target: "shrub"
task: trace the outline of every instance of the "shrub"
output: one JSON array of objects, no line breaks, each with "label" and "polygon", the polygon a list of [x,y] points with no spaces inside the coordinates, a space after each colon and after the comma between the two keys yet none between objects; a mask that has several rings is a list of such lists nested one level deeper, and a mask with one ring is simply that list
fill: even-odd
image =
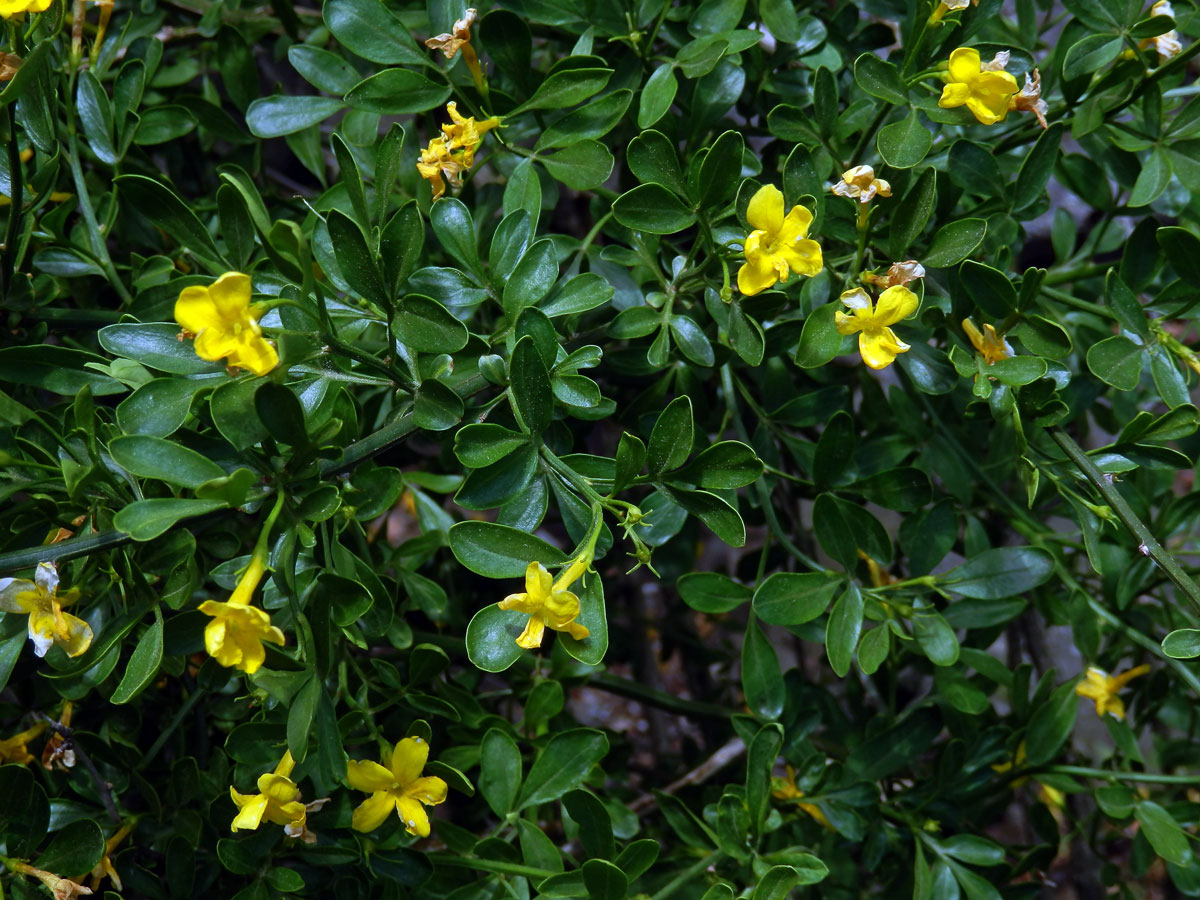
[{"label": "shrub", "polygon": [[1188,70],[1199,25],[1188,0],[972,0],[569,2],[514,0],[476,12],[439,0],[325,0],[321,9],[292,4],[3,0],[1,339],[0,857],[11,896],[104,896],[367,897],[779,900],[784,897],[1031,898],[1067,882],[1082,896],[1200,895],[1194,851],[1198,637],[1195,338],[1199,274],[1200,107]]}]

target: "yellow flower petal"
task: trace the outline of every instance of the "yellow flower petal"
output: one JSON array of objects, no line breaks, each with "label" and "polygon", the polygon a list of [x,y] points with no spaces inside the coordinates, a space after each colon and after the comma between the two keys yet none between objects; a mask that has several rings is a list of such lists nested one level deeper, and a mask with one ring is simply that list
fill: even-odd
[{"label": "yellow flower petal", "polygon": [[253,830],[258,828],[267,809],[268,801],[266,797],[260,794],[256,795],[240,795],[231,786],[230,793],[234,801],[241,808],[231,823],[231,831],[236,832],[240,829]]},{"label": "yellow flower petal", "polygon": [[347,778],[348,784],[356,790],[371,793],[389,789],[396,780],[389,769],[373,761],[352,761],[348,761]]},{"label": "yellow flower petal", "polygon": [[373,831],[382,825],[396,805],[396,799],[389,791],[379,791],[368,798],[353,811],[351,826],[354,830],[365,833]]},{"label": "yellow flower petal", "polygon": [[417,800],[426,805],[437,805],[443,803],[447,796],[448,787],[445,781],[439,777],[433,776],[425,776],[417,779],[406,786],[404,790],[405,795]]},{"label": "yellow flower petal", "polygon": [[948,67],[950,76],[956,82],[967,82],[974,77],[979,75],[981,70],[981,60],[979,52],[975,48],[959,47],[950,54]]},{"label": "yellow flower petal", "polygon": [[916,311],[919,304],[919,300],[916,294],[904,286],[893,286],[884,291],[880,296],[877,302],[875,312],[875,319],[878,324],[886,326],[894,324],[912,315]]},{"label": "yellow flower petal", "polygon": [[406,831],[422,838],[428,837],[431,830],[428,816],[420,802],[410,797],[401,796],[394,799],[397,811],[405,825]]},{"label": "yellow flower petal", "polygon": [[910,349],[909,345],[899,341],[890,328],[885,327],[877,330],[864,331],[860,334],[859,341],[860,352],[865,363],[870,367],[877,370],[885,368],[893,363],[897,355]]},{"label": "yellow flower petal", "polygon": [[402,786],[409,785],[420,777],[428,757],[429,751],[429,744],[420,737],[408,737],[398,742],[393,749],[390,762],[390,768],[397,782]]},{"label": "yellow flower petal", "polygon": [[524,630],[515,641],[523,649],[535,649],[540,647],[542,642],[545,628],[545,623],[540,615],[532,614],[529,619]]},{"label": "yellow flower petal", "polygon": [[759,188],[751,199],[747,211],[747,220],[754,229],[765,231],[774,235],[782,229],[784,220],[784,199],[781,191],[773,185],[768,184]]}]

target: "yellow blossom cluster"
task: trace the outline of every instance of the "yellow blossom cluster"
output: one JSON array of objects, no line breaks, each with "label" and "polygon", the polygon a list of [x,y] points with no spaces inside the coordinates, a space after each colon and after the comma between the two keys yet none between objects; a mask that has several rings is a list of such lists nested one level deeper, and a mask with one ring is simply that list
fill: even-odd
[{"label": "yellow blossom cluster", "polygon": [[500,124],[500,118],[495,116],[478,123],[473,117],[464,117],[457,111],[457,102],[449,102],[446,108],[452,122],[441,126],[442,134],[430,140],[428,146],[422,150],[416,166],[420,175],[430,183],[434,200],[440,198],[445,193],[447,181],[454,188],[461,186],[463,173],[473,167],[475,154],[485,133]]}]

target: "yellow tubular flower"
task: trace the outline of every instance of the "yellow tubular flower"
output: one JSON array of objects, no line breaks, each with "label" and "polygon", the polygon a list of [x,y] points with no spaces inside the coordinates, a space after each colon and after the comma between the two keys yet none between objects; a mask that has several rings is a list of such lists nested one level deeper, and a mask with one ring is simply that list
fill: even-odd
[{"label": "yellow tubular flower", "polygon": [[803,206],[794,206],[785,216],[783,193],[773,185],[764,185],[753,196],[747,210],[747,220],[754,230],[748,235],[744,243],[745,264],[740,267],[737,278],[739,291],[744,295],[754,295],[788,278],[791,272],[807,276],[817,275],[823,268],[821,247],[815,242],[806,238],[814,216]]},{"label": "yellow tubular flower", "polygon": [[463,47],[469,47],[471,26],[476,22],[478,17],[477,12],[474,8],[468,8],[465,12],[464,16],[455,22],[450,33],[444,33],[427,39],[425,43],[428,48],[442,51],[446,59],[452,59]]},{"label": "yellow tubular flower", "polygon": [[965,105],[980,123],[987,125],[995,124],[1005,119],[1013,97],[1019,90],[1016,80],[1011,74],[1004,71],[983,71],[979,53],[975,48],[959,47],[950,54],[947,81],[938,105],[943,108],[955,108]]},{"label": "yellow tubular flower", "polygon": [[472,117],[464,117],[458,112],[456,101],[449,102],[446,108],[452,122],[441,126],[443,134],[430,140],[428,146],[422,150],[417,165],[420,176],[430,182],[434,201],[444,195],[446,186],[442,177],[454,188],[461,186],[463,172],[471,168],[474,162],[474,155],[486,132],[500,125],[501,117],[491,117],[479,123]]},{"label": "yellow tubular flower", "polygon": [[32,13],[40,13],[48,9],[53,0],[0,0],[0,16],[7,19],[27,12]]},{"label": "yellow tubular flower", "polygon": [[545,628],[568,633],[579,641],[590,635],[586,627],[574,621],[580,615],[581,609],[577,595],[567,590],[586,570],[591,560],[589,554],[574,560],[556,581],[540,562],[531,562],[526,569],[526,592],[508,595],[498,606],[504,610],[515,610],[530,616],[525,629],[515,642],[524,649],[533,649],[541,646]]},{"label": "yellow tubular flower", "polygon": [[802,801],[806,794],[795,785],[795,771],[791,765],[786,766],[787,778],[771,777],[771,796],[779,801],[792,802],[799,808],[824,827],[830,830],[835,830],[819,806],[813,803]]},{"label": "yellow tubular flower", "polygon": [[91,872],[89,886],[94,891],[98,888],[101,882],[105,877],[109,878],[117,891],[123,890],[122,880],[112,864],[111,855],[119,845],[135,827],[135,823],[131,822],[121,827],[114,835],[107,840],[104,855]]},{"label": "yellow tubular flower", "polygon": [[1089,667],[1084,680],[1076,685],[1077,695],[1093,700],[1097,715],[1102,716],[1109,713],[1122,720],[1125,714],[1124,703],[1118,695],[1119,691],[1131,680],[1149,672],[1151,666],[1144,664],[1116,675],[1110,675],[1103,670],[1096,667]]},{"label": "yellow tubular flower", "polygon": [[229,366],[245,369],[257,375],[266,375],[278,365],[279,359],[274,346],[264,339],[258,321],[262,314],[251,307],[251,278],[243,273],[227,272],[209,286],[190,286],[183,289],[175,303],[174,318],[186,331],[195,335],[194,350],[202,360],[217,361],[226,358]]},{"label": "yellow tubular flower", "polygon": [[885,180],[876,178],[874,170],[871,166],[861,165],[852,168],[843,173],[842,180],[832,185],[831,192],[838,196],[856,200],[864,205],[876,196],[885,197],[891,197],[890,183]]},{"label": "yellow tubular flower", "polygon": [[839,299],[852,311],[849,315],[839,310],[834,316],[838,332],[844,335],[859,333],[859,347],[864,362],[873,369],[882,369],[893,363],[897,355],[910,349],[910,345],[899,340],[889,327],[915,313],[919,304],[917,296],[905,286],[899,285],[888,288],[882,293],[874,307],[868,294],[860,288],[844,292]]},{"label": "yellow tubular flower", "polygon": [[0,764],[13,763],[23,765],[33,762],[37,759],[28,750],[27,746],[29,742],[42,734],[47,727],[45,722],[38,722],[32,727],[9,738],[0,741]]},{"label": "yellow tubular flower", "polygon": [[63,607],[75,602],[80,593],[73,589],[62,595],[57,594],[58,576],[55,566],[47,561],[37,566],[33,581],[11,578],[0,579],[0,608],[3,612],[28,615],[28,634],[34,645],[36,655],[42,658],[53,644],[59,646],[71,657],[77,657],[86,652],[93,639],[92,629],[84,620],[62,611]]},{"label": "yellow tubular flower", "polygon": [[231,786],[230,794],[239,811],[231,823],[231,831],[236,832],[240,829],[256,830],[264,819],[274,824],[282,825],[288,837],[300,837],[304,834],[306,819],[306,807],[299,799],[300,792],[297,786],[289,777],[294,767],[294,759],[287,750],[274,772],[261,775],[257,780],[258,794],[242,795]]},{"label": "yellow tubular flower", "polygon": [[929,24],[935,24],[941,21],[944,16],[949,13],[966,9],[970,4],[978,5],[979,0],[942,0],[932,13],[929,19]]},{"label": "yellow tubular flower", "polygon": [[968,338],[974,347],[984,358],[988,365],[992,365],[1001,360],[1013,357],[1015,353],[1011,345],[1001,336],[996,333],[994,326],[986,322],[982,334],[969,317],[962,321],[962,327]]},{"label": "yellow tubular flower", "polygon": [[424,838],[430,835],[430,821],[423,806],[435,806],[445,801],[448,788],[444,780],[435,776],[421,776],[429,754],[429,745],[421,737],[407,737],[396,744],[386,765],[367,761],[352,761],[348,762],[347,781],[353,789],[370,793],[370,797],[354,810],[351,827],[360,832],[371,832],[382,825],[394,808],[397,812],[409,833]]},{"label": "yellow tubular flower", "polygon": [[208,600],[199,605],[199,611],[214,618],[205,628],[205,644],[207,652],[223,666],[236,668],[250,674],[256,672],[265,660],[265,651],[261,642],[267,641],[280,645],[285,644],[285,636],[279,628],[270,624],[270,617],[265,611],[250,605],[250,598],[265,573],[264,559],[256,552],[227,604]]},{"label": "yellow tubular flower", "polygon": [[6,867],[12,872],[38,879],[48,889],[55,900],[72,900],[77,897],[93,894],[93,890],[69,879],[48,871],[40,869],[18,860],[6,861]]}]

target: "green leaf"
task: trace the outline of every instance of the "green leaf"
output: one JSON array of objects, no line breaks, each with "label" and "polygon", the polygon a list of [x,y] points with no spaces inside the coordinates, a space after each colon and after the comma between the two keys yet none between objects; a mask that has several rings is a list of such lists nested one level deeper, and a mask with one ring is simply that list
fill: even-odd
[{"label": "green leaf", "polygon": [[118,511],[113,519],[113,526],[116,530],[129,534],[136,541],[148,541],[166,532],[181,520],[194,517],[226,507],[224,501],[162,498],[135,501]]},{"label": "green leaf", "polygon": [[848,673],[862,627],[864,610],[863,597],[857,585],[850,581],[846,590],[837,600],[830,614],[826,630],[826,648],[831,667],[838,677],[845,677]]},{"label": "green leaf", "polygon": [[651,130],[642,133],[630,143],[627,152],[627,163],[631,171],[641,182],[658,184],[683,197],[688,196],[688,188],[680,167],[675,147],[672,141],[660,132]]},{"label": "green leaf", "polygon": [[538,561],[550,569],[567,563],[568,556],[554,546],[523,530],[489,522],[465,521],[455,524],[449,531],[449,546],[459,563],[471,571],[489,578],[524,578],[529,562]]},{"label": "green leaf", "polygon": [[692,210],[666,188],[656,183],[647,183],[639,186],[619,196],[613,203],[613,213],[618,222],[633,230],[657,234],[672,234],[689,227],[695,223],[695,216]]},{"label": "green leaf", "polygon": [[741,133],[730,130],[720,135],[710,147],[700,166],[698,184],[699,188],[698,199],[701,207],[719,207],[733,197],[741,180],[741,167],[744,148],[744,143]]},{"label": "green leaf", "polygon": [[133,435],[114,438],[110,443],[109,450],[115,462],[133,474],[142,477],[155,479],[183,487],[194,489],[210,480],[224,477],[226,473],[221,467],[196,451],[164,439],[145,435]]},{"label": "green leaf", "polygon": [[885,126],[880,130],[877,139],[877,147],[882,157],[888,165],[898,169],[912,168],[923,160],[932,146],[933,134],[920,120],[918,113],[915,109],[905,119]]},{"label": "green leaf", "polygon": [[124,175],[116,178],[115,182],[123,199],[128,205],[164,231],[180,244],[181,248],[191,253],[215,274],[228,270],[229,266],[217,248],[212,236],[189,207],[171,190],[159,182],[141,175]]},{"label": "green leaf", "polygon": [[854,62],[854,77],[856,82],[863,91],[890,104],[897,105],[908,105],[907,90],[898,68],[892,63],[881,59],[873,53],[868,52],[859,56]]},{"label": "green leaf", "polygon": [[892,216],[888,242],[888,248],[891,259],[902,260],[911,246],[920,238],[933,211],[936,200],[936,169],[931,166],[922,171],[920,176],[898,204]]},{"label": "green leaf", "polygon": [[937,576],[939,585],[962,596],[983,599],[999,599],[1025,593],[1048,581],[1054,567],[1053,559],[1046,551],[1031,547],[1001,547],[987,550],[974,556],[961,565]]},{"label": "green leaf", "polygon": [[539,309],[547,316],[551,318],[578,314],[595,309],[609,302],[615,294],[615,287],[595,273],[587,272],[572,277],[539,302]]},{"label": "green leaf", "polygon": [[259,418],[275,440],[296,447],[302,447],[308,444],[307,426],[303,409],[297,396],[291,389],[272,381],[263,381],[257,388],[254,395],[254,405]]},{"label": "green leaf", "polygon": [[817,308],[805,319],[795,357],[796,364],[807,369],[820,368],[834,359],[840,351],[843,337],[836,329],[836,314],[841,305],[837,303],[827,303]]},{"label": "green leaf", "polygon": [[177,324],[144,324],[120,323],[102,327],[98,333],[99,344],[111,354],[133,360],[151,368],[177,375],[196,375],[224,373],[224,365],[203,360],[196,355],[191,342],[177,340],[180,328]]},{"label": "green leaf", "polygon": [[326,223],[339,270],[352,290],[359,295],[385,308],[389,306],[392,298],[384,283],[377,261],[376,255],[372,252],[360,227],[354,220],[339,210],[331,210],[326,218]]},{"label": "green leaf", "polygon": [[454,451],[461,463],[472,468],[481,468],[500,461],[517,448],[528,443],[528,436],[492,423],[473,423],[460,428],[455,436]]},{"label": "green leaf", "polygon": [[556,71],[540,83],[531,98],[508,114],[513,116],[536,109],[564,109],[577,104],[603,90],[613,73],[611,69],[599,68],[569,68]]},{"label": "green leaf", "polygon": [[959,264],[974,252],[983,241],[987,230],[987,222],[982,219],[966,218],[950,222],[940,228],[934,236],[929,250],[921,261],[928,268],[949,268]]},{"label": "green leaf", "polygon": [[736,441],[724,441],[710,446],[673,474],[673,479],[690,483],[702,488],[713,490],[735,489],[752,483],[763,473],[763,463],[748,445]]},{"label": "green leaf", "polygon": [[501,610],[497,603],[491,603],[477,612],[468,623],[465,639],[469,660],[477,667],[484,671],[496,673],[504,671],[513,665],[525,651],[516,642],[516,638],[523,632],[529,617],[515,610]]},{"label": "green leaf", "polygon": [[[580,788],[566,793],[563,797],[563,804],[571,818],[579,828],[579,841],[585,858],[611,860],[615,854],[612,818],[602,802],[591,792]],[[624,898],[623,889],[618,898]]]},{"label": "green leaf", "polygon": [[1175,659],[1191,659],[1200,657],[1200,630],[1187,628],[1173,630],[1162,641],[1163,652],[1168,656]]},{"label": "green leaf", "polygon": [[961,283],[968,294],[985,314],[994,319],[1002,319],[1017,309],[1017,292],[1010,279],[1004,274],[996,269],[973,260],[965,260],[960,270]]},{"label": "green leaf", "polygon": [[547,295],[557,279],[559,270],[557,255],[552,241],[545,238],[532,244],[521,258],[509,277],[503,291],[502,300],[506,314],[515,319],[522,310],[535,305]]},{"label": "green leaf", "polygon": [[402,68],[393,68],[384,70],[363,80],[346,93],[344,100],[354,108],[385,115],[400,115],[420,113],[441,106],[451,95],[451,87],[447,84],[436,83],[418,72]]},{"label": "green leaf", "polygon": [[558,639],[570,656],[586,665],[595,666],[602,662],[609,646],[609,635],[602,580],[598,575],[588,574],[573,588],[580,601],[581,612],[576,621],[589,630],[588,636],[578,640],[568,633],[559,634]]},{"label": "green leaf", "polygon": [[112,704],[118,705],[126,703],[133,699],[150,683],[157,673],[163,656],[163,622],[161,613],[155,608],[155,621],[143,632],[129,659],[125,673],[109,699]]},{"label": "green leaf", "polygon": [[744,546],[746,537],[744,524],[736,508],[719,496],[706,491],[685,491],[666,485],[663,489],[673,502],[700,520],[723,541],[733,547]]},{"label": "green leaf", "polygon": [[859,561],[858,553],[860,548],[878,562],[887,563],[892,559],[891,543],[886,531],[876,518],[869,511],[829,493],[823,493],[817,497],[813,509],[813,527],[818,541],[829,555],[843,565],[847,571],[854,571]]},{"label": "green leaf", "polygon": [[310,736],[323,690],[321,680],[314,674],[308,678],[292,700],[288,710],[286,734],[288,749],[297,763],[303,762],[307,757]]},{"label": "green leaf", "polygon": [[1127,205],[1133,208],[1147,206],[1156,200],[1166,189],[1170,182],[1173,173],[1170,159],[1165,151],[1159,147],[1154,147],[1141,167],[1131,193]]},{"label": "green leaf", "polygon": [[554,735],[533,764],[518,795],[516,806],[517,810],[558,799],[564,794],[580,786],[591,770],[607,755],[609,747],[608,740],[602,732],[590,729],[580,728],[560,732]]},{"label": "green leaf", "polygon": [[497,728],[490,728],[485,735],[480,746],[480,771],[478,786],[480,792],[496,816],[502,819],[514,808],[522,780],[523,770],[521,754],[516,744],[508,734]]},{"label": "green leaf", "polygon": [[647,461],[650,474],[656,476],[680,467],[690,455],[694,438],[693,413],[691,401],[687,396],[680,396],[670,403],[660,414],[652,431],[647,448]]},{"label": "green leaf", "polygon": [[225,374],[221,373],[210,377],[192,379],[158,378],[144,384],[118,405],[116,413],[118,426],[126,434],[146,434],[158,437],[167,437],[184,424],[188,417],[193,399],[197,393],[227,381]]},{"label": "green leaf", "polygon": [[419,295],[410,295],[399,303],[392,325],[396,338],[414,351],[436,353],[453,353],[465,348],[469,338],[466,326],[437,301],[431,298]]},{"label": "green leaf", "polygon": [[246,111],[246,123],[251,133],[260,138],[274,138],[294,134],[319,123],[345,108],[347,104],[340,99],[316,96],[284,95],[274,95],[254,100]]},{"label": "green leaf", "polygon": [[782,713],[785,696],[785,688],[778,658],[773,646],[752,617],[747,624],[743,640],[741,660],[741,677],[747,705],[753,713],[761,719],[776,720]]},{"label": "green leaf", "polygon": [[1056,122],[1040,135],[1019,169],[1013,193],[1013,211],[1020,211],[1029,207],[1042,196],[1058,158],[1065,126]]},{"label": "green leaf", "polygon": [[327,0],[323,5],[323,18],[326,26],[344,47],[361,57],[374,63],[419,66],[430,65],[429,58],[417,45],[407,27],[379,0]]},{"label": "green leaf", "polygon": [[[753,604],[756,615],[768,624],[784,626],[800,625],[813,620],[824,614],[833,596],[844,584],[842,579],[819,573],[803,573],[775,572],[766,578],[753,593]],[[689,578],[704,577],[699,573],[684,577]]]},{"label": "green leaf", "polygon": [[615,162],[612,152],[603,144],[591,138],[578,141],[551,155],[537,157],[550,175],[570,188],[581,191],[592,190],[604,184],[611,174]]},{"label": "green leaf", "polygon": [[1200,283],[1200,237],[1186,228],[1176,226],[1160,227],[1156,233],[1156,239],[1165,256],[1168,263],[1182,279],[1192,284]]},{"label": "green leaf", "polygon": [[510,389],[514,410],[519,422],[527,433],[538,437],[549,427],[553,417],[553,396],[547,369],[540,356],[532,336],[527,335],[516,342],[510,362]]},{"label": "green leaf", "polygon": [[477,510],[490,509],[507,503],[527,488],[537,471],[538,451],[532,444],[525,442],[502,460],[469,473],[455,496],[455,502],[463,508]]},{"label": "green leaf", "polygon": [[1088,35],[1068,48],[1063,59],[1063,79],[1071,80],[1091,73],[1110,64],[1119,56],[1125,44],[1121,37],[1109,33]]},{"label": "green leaf", "polygon": [[68,825],[56,833],[50,843],[36,859],[36,867],[79,882],[98,864],[105,853],[105,841],[99,826],[90,819],[81,819]]},{"label": "green leaf", "polygon": [[1027,763],[1031,766],[1041,766],[1055,758],[1070,736],[1073,729],[1078,709],[1078,702],[1074,681],[1070,681],[1055,689],[1047,701],[1037,708],[1031,717],[1026,737]]},{"label": "green leaf", "polygon": [[1121,335],[1113,335],[1089,347],[1086,356],[1087,365],[1094,375],[1104,382],[1122,391],[1133,391],[1139,383],[1143,359],[1144,347]]},{"label": "green leaf", "polygon": [[581,867],[582,876],[589,900],[623,900],[626,896],[628,888],[628,878],[616,865],[603,859],[587,859]]},{"label": "green leaf", "polygon": [[632,90],[620,89],[609,93],[552,123],[539,137],[535,146],[535,152],[548,148],[567,146],[586,139],[598,139],[608,134],[621,120],[632,100]]},{"label": "green leaf", "polygon": [[912,616],[913,633],[918,645],[930,661],[939,666],[953,666],[958,660],[960,650],[958,641],[952,628],[937,610],[928,607],[915,610]]},{"label": "green leaf", "polygon": [[1174,865],[1186,867],[1192,865],[1193,857],[1188,835],[1168,811],[1156,803],[1146,800],[1136,804],[1133,811],[1135,818],[1141,826],[1142,830],[1156,854]]},{"label": "green leaf", "polygon": [[679,594],[689,607],[700,612],[712,614],[723,614],[736,608],[751,598],[752,594],[749,588],[720,573],[712,572],[691,572],[680,577],[676,585]]},{"label": "green leaf", "polygon": [[666,115],[674,101],[678,88],[678,82],[674,73],[674,66],[670,63],[663,63],[657,67],[647,80],[640,97],[637,121],[639,129],[645,130],[651,127]]},{"label": "green leaf", "polygon": [[784,865],[770,867],[755,885],[751,900],[787,900],[793,889],[799,883],[799,877],[795,867]]}]

